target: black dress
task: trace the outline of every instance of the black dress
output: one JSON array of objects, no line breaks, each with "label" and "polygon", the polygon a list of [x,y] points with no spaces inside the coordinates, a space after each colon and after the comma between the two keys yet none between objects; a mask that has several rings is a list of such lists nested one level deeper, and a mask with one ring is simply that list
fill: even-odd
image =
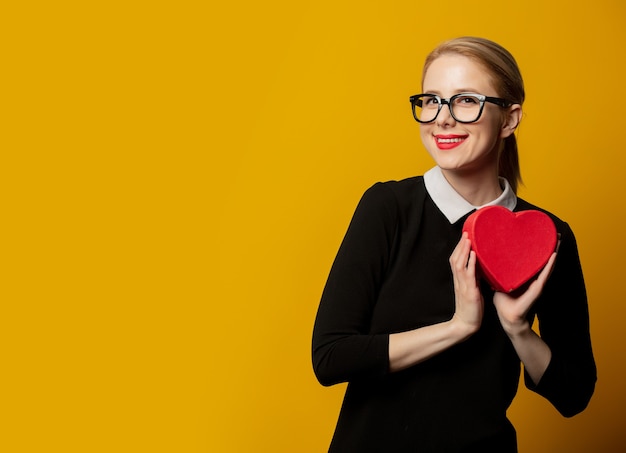
[{"label": "black dress", "polygon": [[[517,390],[520,368],[519,358],[500,324],[492,302],[493,292],[485,283],[481,285],[485,303],[484,317],[480,330],[470,338],[417,365],[396,373],[389,373],[388,335],[449,320],[454,312],[454,293],[449,257],[460,238],[465,216],[451,225],[428,194],[421,176],[397,182],[379,183],[368,190],[361,199],[334,263],[322,296],[313,333],[313,362],[316,375],[322,384],[349,383],[331,445],[330,452],[500,452],[516,452],[515,432],[505,415]],[[561,236],[561,244],[554,271],[528,317],[537,316],[542,337],[552,350],[552,359],[540,383],[536,387],[526,375],[525,386],[547,398],[564,416],[572,416],[585,408],[593,392],[596,372],[590,341],[586,292],[574,235],[566,223],[551,215]],[[518,198],[516,211],[538,208]]]}]

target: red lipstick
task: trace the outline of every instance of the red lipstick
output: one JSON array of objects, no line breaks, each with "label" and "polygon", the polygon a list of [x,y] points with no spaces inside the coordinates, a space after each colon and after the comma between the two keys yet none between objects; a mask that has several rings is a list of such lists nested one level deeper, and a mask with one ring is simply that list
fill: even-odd
[{"label": "red lipstick", "polygon": [[439,135],[434,135],[434,139],[436,144],[439,149],[444,150],[448,150],[456,147],[460,145],[469,135],[444,134]]}]

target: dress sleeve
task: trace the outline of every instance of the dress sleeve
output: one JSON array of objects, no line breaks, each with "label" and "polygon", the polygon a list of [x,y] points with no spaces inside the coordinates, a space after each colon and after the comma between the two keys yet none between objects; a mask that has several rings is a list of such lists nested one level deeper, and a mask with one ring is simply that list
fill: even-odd
[{"label": "dress sleeve", "polygon": [[575,238],[568,224],[560,223],[561,242],[555,267],[536,306],[540,335],[550,348],[552,353],[551,361],[539,383],[535,386],[529,375],[525,372],[525,381],[526,387],[548,399],[561,414],[567,417],[573,416],[585,409],[594,391],[596,379],[596,367],[592,350],[589,328],[589,316],[585,286]]},{"label": "dress sleeve", "polygon": [[389,372],[388,334],[369,334],[370,322],[380,286],[384,277],[396,228],[397,204],[393,192],[382,183],[377,183],[365,192],[359,203],[333,264],[321,298],[313,331],[312,348],[313,368],[320,383],[326,386],[357,379],[382,377]]}]

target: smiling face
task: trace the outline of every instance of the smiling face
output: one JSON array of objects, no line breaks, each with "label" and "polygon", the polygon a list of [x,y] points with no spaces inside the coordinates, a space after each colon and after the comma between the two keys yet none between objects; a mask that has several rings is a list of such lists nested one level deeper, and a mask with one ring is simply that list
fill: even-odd
[{"label": "smiling face", "polygon": [[[454,172],[460,174],[476,173],[497,174],[499,150],[503,139],[513,133],[519,119],[518,110],[522,109],[517,104],[506,109],[490,103],[485,103],[481,117],[475,123],[458,123],[451,115],[448,106],[444,105],[434,121],[420,125],[421,137],[425,147],[436,163],[445,172]],[[482,65],[467,57],[457,54],[444,54],[433,61],[426,71],[423,82],[423,92],[447,99],[456,94],[463,93],[476,93],[488,96],[499,97],[490,79],[489,74]]]}]

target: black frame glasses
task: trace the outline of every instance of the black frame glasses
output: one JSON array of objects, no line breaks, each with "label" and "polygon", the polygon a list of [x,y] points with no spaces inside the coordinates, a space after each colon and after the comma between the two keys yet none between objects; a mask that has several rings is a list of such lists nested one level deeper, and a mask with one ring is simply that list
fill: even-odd
[{"label": "black frame glasses", "polygon": [[[506,108],[515,103],[501,98],[487,96],[474,93],[459,93],[447,99],[433,94],[424,93],[415,95],[409,97],[411,103],[413,115],[415,120],[420,123],[431,123],[437,118],[442,109],[443,105],[448,105],[452,118],[459,123],[472,123],[478,121],[482,114],[485,102],[488,102]],[[455,116],[453,106],[456,100],[468,97],[476,98],[479,102],[479,110],[475,119],[471,120],[461,120]],[[419,120],[419,109],[421,109],[425,100],[435,100],[438,106],[437,111],[432,119],[425,121]]]}]

